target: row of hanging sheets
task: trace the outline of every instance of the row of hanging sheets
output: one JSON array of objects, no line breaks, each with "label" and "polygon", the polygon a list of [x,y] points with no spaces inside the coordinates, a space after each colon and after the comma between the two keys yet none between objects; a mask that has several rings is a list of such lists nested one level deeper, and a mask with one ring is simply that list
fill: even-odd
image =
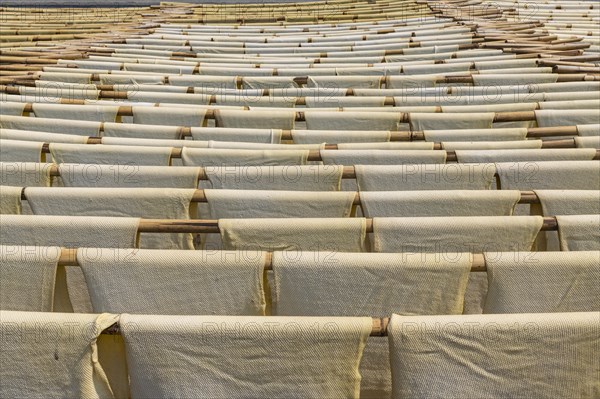
[{"label": "row of hanging sheets", "polygon": [[[527,4],[517,1],[504,1],[494,2],[494,5],[504,9],[503,15],[510,21],[520,21],[531,19],[542,21],[544,25],[535,29],[536,33],[550,33],[561,39],[570,39],[575,36],[581,37],[584,43],[589,43],[590,47],[585,50],[584,56],[595,55],[600,51],[600,34],[598,30],[598,24],[600,20],[597,3],[593,1],[575,1],[563,2],[555,0],[547,0],[533,4]],[[594,61],[587,61],[599,65],[598,60]]]},{"label": "row of hanging sheets", "polygon": [[[596,372],[599,364],[593,353],[597,343],[597,312],[585,312],[476,315],[416,316],[394,314],[385,324],[386,336],[377,336],[382,320],[368,317],[218,316],[44,313],[35,312],[1,311],[4,339],[10,343],[5,352],[12,355],[2,365],[11,372],[3,374],[2,393],[16,395],[23,392],[22,385],[26,384],[30,393],[57,396],[65,395],[103,397],[163,397],[175,394],[187,397],[205,394],[211,397],[231,397],[243,392],[258,396],[287,397],[292,390],[296,397],[382,397],[379,388],[387,384],[393,386],[391,396],[398,398],[431,395],[441,392],[475,397],[482,392],[511,395],[520,392],[534,393],[541,397],[552,397],[557,391],[562,397],[579,392],[581,397],[592,398],[597,391]],[[362,389],[370,370],[365,365],[375,368],[387,367],[389,376],[369,392]],[[473,363],[490,370],[489,375],[473,377]],[[515,369],[527,373],[527,380],[514,375]],[[566,338],[576,346],[576,351],[563,344]],[[444,370],[447,374],[442,379],[435,370]],[[556,377],[566,379],[556,383]]]},{"label": "row of hanging sheets", "polygon": [[399,1],[378,0],[374,1],[360,0],[362,1],[334,0],[325,2],[317,1],[310,1],[294,3],[247,3],[191,4],[163,2],[160,7],[166,12],[161,15],[161,20],[169,23],[186,25],[191,24],[214,25],[225,24],[237,26],[241,29],[258,30],[284,27],[288,32],[301,31],[305,25],[311,26],[318,23],[319,27],[348,23],[356,24],[384,22],[388,19],[398,19],[433,15],[427,5],[413,0]]},{"label": "row of hanging sheets", "polygon": [[[51,8],[29,7],[3,7],[3,42],[0,47],[21,48],[32,47],[35,41],[37,47],[51,47],[65,44],[65,42],[83,39],[85,44],[95,41],[114,40],[123,32],[139,32],[155,25],[154,21],[158,19],[179,24],[240,24],[242,30],[247,30],[249,25],[254,24],[253,30],[258,31],[284,25],[286,30],[290,32],[302,30],[301,22],[312,24],[319,23],[319,28],[346,22],[368,21],[385,24],[385,19],[397,19],[433,15],[426,4],[417,4],[412,0],[403,2],[330,0],[326,2],[307,1],[299,4],[202,4],[169,3],[163,2],[160,6],[144,7],[122,7],[118,8],[102,7],[61,8],[58,3]],[[75,27],[73,21],[78,21]]]},{"label": "row of hanging sheets", "polygon": [[[564,334],[575,338],[582,353],[592,353],[597,317],[593,287],[597,285],[599,168],[598,83],[593,73],[557,73],[531,59],[480,47],[472,29],[444,19],[422,17],[355,24],[286,26],[263,28],[193,25],[162,25],[150,35],[102,45],[85,60],[64,60],[4,89],[1,122],[3,276],[8,276],[2,308],[11,311],[134,312],[135,316],[3,312],[3,321],[17,322],[27,332],[34,323],[96,323],[101,356],[116,356],[104,370],[85,362],[73,368],[95,378],[94,388],[82,378],[71,385],[75,391],[102,390],[101,396],[196,395],[223,396],[243,390],[257,396],[288,396],[292,383],[300,396],[349,397],[429,396],[443,392],[471,396],[490,391],[512,395],[532,389],[533,384],[517,384],[514,374],[497,372],[512,384],[473,383],[475,374],[462,363],[441,360],[449,349],[486,369],[526,363],[546,366],[521,370],[554,394],[557,386],[547,371],[563,363],[564,396],[595,391],[590,375],[599,367],[593,358],[573,358],[564,348]],[[73,361],[65,347],[53,344],[50,364],[31,363],[35,353],[47,353],[42,340],[15,368],[6,392],[22,395],[21,371],[36,365],[42,377],[67,378],[50,365],[57,358]],[[434,371],[423,347],[408,340],[415,323],[431,334],[441,322],[466,326],[435,334],[437,356]],[[392,319],[388,338],[368,337],[373,321],[352,316],[390,317],[393,313],[422,315]],[[484,329],[491,323],[502,326],[489,353],[474,338],[473,323]],[[197,326],[223,325],[230,332],[243,322],[251,323],[251,340],[242,333],[234,341]],[[288,327],[332,322],[322,335],[303,334]],[[118,322],[124,339],[99,333]],[[539,326],[534,339],[530,330],[509,329],[516,323]],[[87,338],[77,354],[97,351]],[[523,356],[509,355],[520,344],[531,348]],[[215,370],[201,360],[213,355]],[[183,365],[174,353],[189,353]],[[452,379],[472,381],[468,389]],[[435,369],[452,377],[441,381]],[[471,345],[462,353],[457,341]]]},{"label": "row of hanging sheets", "polygon": [[[188,29],[176,49],[186,49],[195,61],[179,61],[172,50],[154,50],[155,46],[168,49],[176,45],[172,35],[155,33],[149,37],[127,39],[125,44],[116,44],[105,54],[78,61],[66,60],[53,67],[46,67],[25,84],[4,88],[3,127],[21,126],[29,122],[11,117],[36,116],[37,130],[69,129],[85,135],[118,136],[101,142],[128,145],[127,141],[111,141],[118,138],[192,138],[203,141],[258,141],[265,144],[287,142],[303,144],[394,141],[422,138],[429,141],[462,141],[458,144],[440,144],[447,148],[539,148],[543,143],[499,143],[495,141],[520,141],[529,137],[560,138],[576,126],[578,135],[597,135],[598,82],[594,81],[597,75],[576,73],[557,74],[547,67],[540,67],[535,58],[517,58],[500,50],[474,49],[470,29],[434,19],[427,28],[402,25],[389,33],[365,35],[345,47],[337,34],[305,38],[273,36],[272,40],[295,40],[300,42],[275,42],[277,47],[261,36],[229,36],[219,28],[219,35]],[[549,143],[548,146],[598,147],[595,138],[581,137],[574,141]],[[103,122],[99,128],[79,125],[72,119]],[[531,129],[564,127],[564,130],[536,131],[495,130],[517,128]],[[157,124],[182,127],[152,132],[150,126]],[[466,131],[442,136],[430,131],[443,129]],[[452,37],[448,46],[440,45],[439,35]],[[40,135],[35,139],[64,140],[69,138]],[[191,128],[212,126],[231,129],[204,130]],[[2,136],[19,139],[18,132],[5,132]],[[366,50],[369,64],[357,63]],[[317,56],[308,64],[299,65],[308,55]],[[269,133],[242,129],[282,129]],[[194,35],[203,40],[194,48]],[[328,46],[341,52],[322,52]],[[273,68],[263,62],[282,62]],[[423,40],[413,41],[419,32],[423,33]],[[223,53],[213,54],[213,48],[221,49]],[[205,145],[185,142],[186,146]],[[401,54],[386,56],[389,51]],[[111,126],[120,121],[124,126]],[[257,53],[245,54],[255,48]],[[487,142],[471,144],[475,140]]]}]

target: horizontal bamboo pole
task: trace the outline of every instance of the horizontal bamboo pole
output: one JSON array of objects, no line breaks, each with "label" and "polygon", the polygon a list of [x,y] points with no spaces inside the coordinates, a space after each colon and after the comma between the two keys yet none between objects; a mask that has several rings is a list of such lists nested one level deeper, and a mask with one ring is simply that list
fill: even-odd
[{"label": "horizontal bamboo pole", "polygon": [[[578,134],[577,126],[563,126],[559,127],[553,127],[531,128],[527,128],[527,138],[540,138],[558,136],[577,136]],[[424,131],[390,131],[390,142],[400,142],[423,141],[425,140],[425,135]],[[288,130],[284,129],[282,132],[281,140],[286,141],[294,141],[293,130]],[[192,137],[192,127],[179,127],[182,138],[188,137]],[[101,125],[100,132],[103,132],[103,125]]]},{"label": "horizontal bamboo pole", "polygon": [[[78,89],[64,88],[48,86],[37,87],[34,81],[30,80],[19,80],[19,77],[14,77],[9,79],[5,78],[0,79],[0,92],[6,93],[10,95],[27,95],[27,88],[34,90],[29,95],[42,97],[47,93],[47,89],[52,89],[63,90],[65,92],[97,94],[97,99],[126,100],[135,100],[135,97],[130,98],[131,91],[121,91],[115,90],[115,85],[89,84],[86,88]],[[239,89],[242,94],[224,94],[226,95],[195,93],[195,87],[184,87],[186,91],[178,94],[196,94],[203,95],[208,99],[208,104],[197,104],[202,105],[216,106],[221,105],[228,106],[227,102],[221,102],[221,99],[227,99],[233,96],[237,101],[243,94],[243,89]],[[411,106],[413,105],[396,102],[396,96],[372,96],[382,98],[384,107],[394,107]],[[360,96],[356,96],[353,88],[345,88],[342,95],[331,97],[332,101],[338,98],[360,98]],[[85,99],[63,97],[59,100],[64,104],[72,104],[85,105]],[[267,89],[262,89],[259,96],[253,94],[248,96],[249,100],[272,96],[271,90]],[[306,106],[307,102],[308,96],[295,96],[294,106]],[[436,106],[429,104],[425,104],[421,106],[435,107],[438,114],[443,112],[443,106]],[[136,93],[146,93],[171,94],[173,93],[144,91]],[[342,106],[337,108],[347,111],[351,111],[353,107],[346,107]],[[177,103],[157,103],[163,106],[177,105]],[[26,106],[26,112],[31,112],[34,110]],[[311,108],[306,108],[300,112],[311,111]],[[537,104],[536,109],[540,108],[540,101],[536,101]],[[8,84],[17,84],[18,86],[6,85]]]},{"label": "horizontal bamboo pole", "polygon": [[[354,166],[344,166],[343,169],[342,179],[355,179],[356,177],[355,170]],[[52,177],[59,177],[61,176],[59,168],[57,164],[52,164],[49,168],[49,175]],[[199,181],[207,181],[208,177],[202,167],[198,167],[199,169]],[[171,166],[164,166],[167,167],[173,167]]]},{"label": "horizontal bamboo pole", "polygon": [[[342,179],[356,179],[356,174],[354,166],[343,166]],[[58,165],[52,164],[49,168],[49,175],[52,177],[61,177]],[[198,167],[199,171],[199,181],[207,181],[209,180],[207,175],[203,167]],[[596,159],[600,159],[600,155],[598,155],[600,152],[598,149],[597,154]],[[168,168],[174,166],[164,166]]]},{"label": "horizontal bamboo pole", "polygon": [[[570,73],[560,73],[556,82],[592,81],[600,79],[599,74],[592,68],[592,72],[574,71]],[[467,75],[455,75],[441,76],[436,79],[436,84],[474,84],[472,74],[479,74],[473,61],[470,67],[471,73]],[[43,66],[27,65],[20,65],[23,69],[31,72],[30,80],[38,80],[43,70]],[[308,83],[309,76],[297,76],[292,78],[297,85],[304,86]],[[100,81],[100,73],[90,73],[90,82],[96,82]],[[75,72],[79,67],[74,64],[60,64],[65,68]],[[535,56],[539,56],[538,52],[530,54],[521,54],[520,58],[531,58]],[[194,69],[192,75],[198,75],[202,67],[201,62]],[[11,70],[16,70],[17,65],[1,65],[3,69],[11,68]],[[53,59],[48,58],[44,58],[39,62],[46,63],[55,63]],[[268,76],[280,76],[277,68],[268,68],[273,70],[273,75]],[[386,76],[380,77],[380,85],[386,84]],[[169,75],[163,75],[163,83],[168,84],[168,80]],[[238,77],[238,86],[241,86],[243,77]],[[396,50],[389,50],[397,53],[394,54],[403,54]],[[12,57],[6,59],[22,59],[19,57]],[[444,64],[439,59],[435,64]],[[4,82],[7,84],[14,84],[19,82]],[[211,67],[212,63],[207,63],[206,66]],[[260,67],[260,63],[253,66]],[[319,61],[318,57],[313,61]]]},{"label": "horizontal bamboo pole", "polygon": [[[182,51],[174,51],[169,58],[170,59],[174,60],[186,58],[201,58],[206,57],[207,54],[201,53]],[[86,49],[86,53],[89,55],[98,55],[117,54],[115,49],[106,47],[94,47]],[[404,55],[405,53],[404,49],[387,49],[382,57],[393,55]],[[470,44],[462,44],[458,45],[458,51],[478,48],[478,43],[472,43]],[[421,42],[413,41],[408,43],[410,48],[419,47],[424,43]],[[112,42],[116,44],[127,44],[125,40],[120,40],[117,42]],[[360,41],[368,41],[369,39],[367,35],[364,35]],[[182,47],[192,47],[187,40]],[[312,58],[312,63],[319,63],[319,58]],[[368,34],[380,34],[383,32],[372,32]],[[217,44],[220,42],[216,41],[213,43]],[[359,47],[363,50],[363,45]],[[273,56],[277,56],[279,54],[273,54]],[[308,41],[304,43],[311,43]]]},{"label": "horizontal bamboo pole", "polygon": [[[63,266],[78,267],[80,266],[77,259],[77,248],[62,248],[58,263],[58,266]],[[474,253],[472,255],[471,272],[487,272],[487,267],[485,258],[483,254]],[[265,270],[273,270],[273,252],[266,252]]]},{"label": "horizontal bamboo pole", "polygon": [[[372,327],[371,331],[370,336],[383,337],[388,335],[387,331],[389,323],[389,317],[385,317],[383,318],[372,318]],[[121,335],[120,327],[118,323],[116,323],[101,332],[104,335]],[[269,317],[268,315],[264,318]]]},{"label": "horizontal bamboo pole", "polygon": [[588,63],[592,63],[600,61],[600,54],[598,55],[591,54],[587,54],[585,55],[576,56],[570,57],[565,57],[561,58],[562,61],[571,62]]},{"label": "horizontal bamboo pole", "polygon": [[[477,74],[477,70],[473,70],[469,75],[455,75],[441,76],[435,80],[435,84],[475,84],[472,75]],[[600,76],[595,73],[564,73],[558,75],[557,82],[595,81],[600,80]],[[308,84],[309,76],[295,76],[297,77],[292,77],[294,82],[300,86],[305,86]],[[38,67],[30,65],[24,66],[32,71],[43,72],[43,67]],[[100,81],[100,74],[94,73],[90,74],[90,81]],[[191,76],[198,76],[202,66],[196,66]],[[267,76],[281,76],[278,71],[278,68],[268,68],[273,70],[273,74]],[[78,68],[72,65],[72,66],[65,65],[65,69],[68,69],[73,72],[76,72]],[[380,86],[385,83],[386,77],[382,76],[380,80]],[[168,83],[168,74],[163,79],[163,83]],[[210,67],[210,64],[206,65]]]},{"label": "horizontal bamboo pole", "polygon": [[[556,136],[578,136],[578,131],[577,126],[558,126],[556,127],[545,127],[527,128],[527,138],[544,138]],[[397,142],[420,141],[425,140],[425,136],[423,131],[390,131],[390,142]],[[182,138],[191,137],[192,133],[191,127],[179,126]],[[293,131],[284,129],[283,128],[281,140],[293,140]],[[100,123],[100,132],[104,131],[104,123]],[[25,112],[33,112],[31,107],[26,107]],[[95,143],[102,143],[99,141]]]},{"label": "horizontal bamboo pole", "polygon": [[33,57],[10,56],[6,55],[1,55],[0,60],[3,64],[11,62],[22,64],[56,64],[58,60],[56,59],[44,58],[43,59],[39,53],[37,56]]},{"label": "horizontal bamboo pole", "polygon": [[587,67],[581,66],[574,66],[558,65],[553,66],[553,72],[561,74],[575,74],[579,73],[594,74],[600,74],[600,67],[586,66]]},{"label": "horizontal bamboo pole", "polygon": [[[390,132],[390,142],[415,142],[424,141],[423,132],[416,131],[412,132],[409,131],[405,132]],[[569,139],[551,140],[546,140],[542,142],[542,149],[576,148],[575,138],[567,138]],[[103,144],[103,137],[90,137],[87,140],[86,144],[94,145]],[[309,150],[309,160],[320,161],[320,150]],[[339,149],[339,143],[324,143],[324,150],[335,150]],[[293,140],[293,133],[288,130],[282,132],[282,140]],[[172,152],[172,158],[181,158],[181,148],[175,147]],[[443,142],[432,142],[434,150],[443,150]],[[42,153],[50,153],[49,147],[51,143],[42,143]],[[192,134],[182,131],[182,137],[181,142],[189,141],[182,138]],[[284,144],[293,148],[294,144]],[[447,151],[450,155],[453,151]],[[501,144],[502,140],[497,143]],[[559,136],[559,133],[554,134]]]},{"label": "horizontal bamboo pole", "polygon": [[[219,233],[218,220],[180,220],[158,219],[141,219],[137,232],[142,233]],[[558,225],[556,217],[544,217],[544,219],[541,231],[557,231]],[[373,230],[373,218],[366,218],[367,232],[372,234]]]},{"label": "horizontal bamboo pole", "polygon": [[558,127],[547,127],[527,128],[527,138],[540,138],[558,136],[575,136],[579,135],[577,126],[562,126]]},{"label": "horizontal bamboo pole", "polygon": [[[493,122],[504,122],[527,121],[531,121],[536,120],[535,113],[534,111],[518,111],[514,112],[496,112],[494,117]],[[119,106],[117,116],[134,116],[134,106]],[[295,122],[306,121],[305,117],[305,113],[311,110],[307,110],[305,111],[295,111]],[[216,119],[216,115],[219,110],[211,109],[206,109],[205,119]],[[398,111],[401,115],[399,122],[402,123],[410,123],[410,113],[407,113]],[[34,113],[33,103],[24,103],[24,114]],[[77,101],[68,100],[60,103],[63,105],[83,105],[83,100]],[[351,113],[351,110],[341,111]]]},{"label": "horizontal bamboo pole", "polygon": [[[574,139],[566,139],[564,140],[558,140],[547,142],[542,148],[549,149],[572,148],[576,147]],[[450,150],[444,150],[441,143],[434,143],[434,151],[444,151],[446,154],[446,162],[458,162],[456,151]],[[309,150],[307,161],[317,161],[315,162],[323,161],[321,150]],[[171,158],[178,159],[182,157],[182,148],[171,148]],[[339,150],[337,144],[325,144],[324,150],[329,151]],[[51,153],[50,148],[50,143],[42,143],[42,153],[44,154]],[[88,141],[88,145],[97,145],[99,144],[94,138],[92,141]],[[600,149],[597,149],[594,159],[600,159]]]},{"label": "horizontal bamboo pole", "polygon": [[38,57],[50,59],[79,59],[84,58],[84,51],[75,52],[67,49],[63,47],[52,47],[50,51],[46,51],[42,50],[38,51],[9,50],[0,50],[0,61],[4,63],[4,57],[9,56],[17,57],[21,58],[26,57]]},{"label": "horizontal bamboo pole", "polygon": [[[141,219],[138,228],[138,233],[180,233],[203,234],[216,234],[220,233],[218,224],[218,220],[197,220],[183,219],[179,220],[175,219]],[[555,231],[559,228],[556,217],[552,216],[550,217],[544,217],[543,224],[540,231]],[[366,233],[373,233],[373,218],[366,218]]]},{"label": "horizontal bamboo pole", "polygon": [[541,54],[559,56],[561,57],[566,56],[579,56],[584,54],[584,50],[545,50],[537,48],[514,48],[510,47],[501,49],[506,52],[518,54],[528,54],[534,52]]},{"label": "horizontal bamboo pole", "polygon": [[[97,91],[97,99],[126,100],[131,99],[135,100],[135,97],[131,98],[128,91],[121,91],[103,90],[101,89]],[[222,96],[213,94],[209,95],[207,93],[208,104],[199,104],[197,105],[219,106],[219,105],[228,106],[227,102],[221,102],[220,99],[226,99],[233,96],[229,95]],[[22,91],[20,87],[0,85],[0,91],[12,95],[26,95]],[[383,96],[383,107],[402,107],[404,104],[396,102],[396,97],[392,96]],[[86,105],[85,100],[68,98],[63,97],[60,101],[64,104]],[[306,106],[308,97],[304,96],[295,97],[294,106]],[[339,98],[355,98],[353,89],[346,89],[345,95]],[[40,88],[30,95],[42,97],[46,93],[45,88]],[[250,97],[250,104],[252,98],[265,98],[269,96],[269,89],[263,89],[260,97]],[[334,107],[343,112],[351,112],[353,107],[338,106]],[[73,93],[87,93],[92,94],[94,90],[78,89],[73,89]],[[435,113],[443,113],[443,106],[435,106]],[[217,111],[211,108],[207,113],[207,118],[214,118],[214,115],[208,115]],[[177,107],[177,103],[159,103],[163,106],[170,106],[170,104]],[[193,94],[194,87],[189,87],[186,92],[188,94]],[[310,107],[298,112],[312,111]],[[540,102],[536,102],[536,109],[540,109]],[[239,99],[238,95],[233,95],[234,99]],[[107,87],[103,85],[99,85],[98,88]],[[27,107],[26,112],[31,112]],[[71,89],[65,89],[66,92]],[[332,97],[333,100],[338,97]],[[430,105],[423,106],[434,107]]]},{"label": "horizontal bamboo pole", "polygon": [[[203,58],[208,55],[205,53],[199,53],[183,51],[171,52],[170,60],[183,60],[186,58]],[[90,55],[99,55],[114,54],[118,55],[114,49],[108,48],[93,48],[87,53]],[[381,56],[381,62],[384,62],[386,56],[403,55],[407,52],[403,49],[387,49]],[[328,52],[320,52],[319,56],[310,59],[309,63],[316,64],[321,63],[320,58],[329,58]],[[416,41],[407,42],[407,48],[416,48],[428,46],[428,43]],[[477,43],[471,44],[462,44],[458,46],[458,51],[462,50],[475,49],[478,47]],[[368,46],[354,46],[355,50],[349,51],[368,51]],[[203,63],[202,61],[198,61],[198,65],[194,70],[194,74],[198,74]],[[78,68],[78,64],[67,64],[60,64],[70,68]],[[446,64],[445,60],[436,60],[435,64]],[[254,54],[254,48],[246,47],[250,51],[246,54]],[[191,47],[188,40],[182,45],[185,47]],[[272,57],[281,57],[281,54],[273,53]],[[207,62],[205,66],[211,66],[212,63]],[[215,41],[215,47],[218,47],[219,42]],[[366,35],[361,41],[367,41]],[[474,69],[474,63],[471,63],[471,69]],[[311,49],[309,47],[301,46],[301,48]],[[127,44],[124,42],[114,43],[117,44]],[[83,56],[82,60],[87,60]],[[260,66],[260,63],[255,64]],[[301,62],[305,63],[306,61]]]},{"label": "horizontal bamboo pole", "polygon": [[[585,62],[579,62],[571,61],[559,60],[552,58],[543,58],[539,60],[538,59],[537,64],[541,66],[548,66],[552,67],[556,66],[559,67],[563,66],[568,67],[578,67],[587,68],[592,67],[592,73],[600,73],[600,68],[595,66],[593,63]],[[576,69],[570,71],[571,73],[576,72],[583,72],[577,69]]]},{"label": "horizontal bamboo pole", "polygon": [[[540,202],[539,198],[534,191],[521,191],[520,195],[519,204],[539,204]],[[208,201],[204,189],[196,189],[192,197],[191,202],[194,203],[207,203]],[[360,194],[360,192],[355,192],[354,199],[352,205],[357,206],[361,206],[362,204]],[[25,188],[24,188],[21,195],[21,200],[28,201],[26,194]],[[322,195],[326,196],[327,192],[322,193]]]}]

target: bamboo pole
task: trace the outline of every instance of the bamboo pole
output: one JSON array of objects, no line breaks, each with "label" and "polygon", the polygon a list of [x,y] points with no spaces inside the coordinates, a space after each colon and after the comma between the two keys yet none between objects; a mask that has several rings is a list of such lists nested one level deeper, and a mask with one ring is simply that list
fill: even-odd
[{"label": "bamboo pole", "polygon": [[600,61],[600,54],[598,55],[591,54],[587,54],[585,55],[575,56],[571,57],[567,57],[561,58],[562,61],[569,62],[590,63],[596,62]]},{"label": "bamboo pole", "polygon": [[[496,112],[493,121],[494,123],[499,122],[532,121],[536,119],[534,111],[517,111],[515,112]],[[119,106],[117,116],[134,116],[134,106],[128,106]],[[63,99],[61,101],[61,105],[84,105],[84,100],[73,100]],[[305,112],[310,112],[310,108],[304,111],[295,111],[295,122],[305,121]],[[216,114],[219,110],[211,109],[206,109],[205,119],[216,119]],[[406,113],[398,111],[401,114],[399,122],[402,123],[410,123],[410,113]],[[34,113],[34,108],[33,110],[34,103],[24,103],[24,114]],[[439,109],[437,113],[442,113],[441,107],[438,107]],[[346,111],[339,111],[351,113],[351,109]]]},{"label": "bamboo pole", "polygon": [[[2,64],[0,67],[0,74],[8,75],[0,81],[0,83],[6,85],[19,85],[35,87],[34,82],[40,79],[41,75],[44,71],[44,67],[39,65],[7,64]],[[600,81],[600,74],[596,68],[591,68],[581,69],[582,73],[568,73],[564,68],[558,71],[557,82]],[[103,92],[99,94],[101,98],[112,99],[117,98],[122,99],[127,98],[127,92],[122,92],[114,91],[114,85],[111,90],[110,85],[103,85],[95,83],[100,81],[100,74],[92,73],[90,76],[90,86],[95,86]],[[441,77],[436,79],[436,84],[474,84],[473,75],[479,74],[474,70],[470,75],[456,75]],[[298,76],[291,79],[298,85],[302,87],[308,85],[309,76]],[[381,76],[379,86],[387,86],[387,78]],[[38,59],[41,64],[49,62],[54,63],[54,60],[46,59]],[[347,96],[353,95],[353,88],[345,88]],[[72,72],[76,73],[78,68],[75,68],[65,65],[65,69],[69,69]],[[192,94],[194,91],[194,87],[187,87],[186,92]],[[163,77],[163,83],[168,84],[169,74]],[[238,77],[238,87],[240,87],[243,81],[243,77]],[[201,67],[197,66],[193,75],[197,75]],[[278,76],[277,69],[273,69],[274,74],[268,76]],[[15,94],[18,87],[11,89]],[[264,91],[264,95],[268,95],[269,90]],[[389,99],[388,106],[394,100]]]},{"label": "bamboo pole", "polygon": [[[543,149],[549,149],[572,148],[576,147],[574,139],[566,139],[564,140],[556,140],[547,144],[541,148]],[[446,154],[446,162],[458,162],[456,151],[450,150],[444,150],[441,143],[437,143],[437,149],[434,145],[434,151],[444,151]],[[316,162],[323,161],[321,150],[309,150],[307,161],[314,161]],[[176,148],[172,147],[171,152],[171,158],[178,159],[182,157],[182,148]],[[46,154],[51,153],[50,148],[50,143],[43,143],[41,153]],[[334,151],[338,150],[337,144],[326,144],[325,151]],[[86,144],[93,145],[97,145],[99,144],[94,138]],[[600,159],[600,149],[597,149],[594,159]],[[401,150],[388,150],[391,151],[403,151]]]},{"label": "bamboo pole", "polygon": [[[55,88],[51,86],[36,87],[34,80],[25,80],[18,76],[8,78],[0,78],[0,91],[12,95],[23,95],[42,96],[49,89],[64,90],[59,87]],[[121,91],[115,90],[115,85],[111,85],[95,84],[91,83],[86,85],[84,89],[72,88],[64,88],[65,93],[71,91],[74,93],[88,93],[97,94],[97,99],[124,100],[128,100],[130,91]],[[207,104],[197,104],[211,106],[228,105],[226,102],[221,104],[220,99],[226,99],[232,96],[238,99],[237,95],[199,94],[207,97]],[[401,103],[397,103],[394,96],[377,96],[383,99],[383,105],[386,107],[401,107],[405,105]],[[64,104],[73,104],[86,105],[86,99],[64,97],[59,100]],[[344,89],[344,94],[334,97],[337,98],[356,97],[353,88]],[[297,96],[295,100],[294,106],[305,106],[307,102],[307,96]],[[262,89],[260,95],[255,98],[269,97],[272,94],[270,89]],[[196,94],[193,87],[181,87],[185,90],[185,94]],[[436,106],[436,113],[442,113],[443,110],[442,106]],[[177,105],[177,103],[157,103],[164,106]],[[353,107],[337,107],[337,108],[351,111]],[[23,88],[33,88],[33,93],[28,93]],[[31,112],[34,110],[26,104],[26,112]],[[312,111],[310,107],[298,112]],[[153,92],[149,91],[144,93],[157,93],[162,94],[162,92]],[[540,109],[539,100],[535,109]],[[432,107],[427,104],[423,106]]]},{"label": "bamboo pole", "polygon": [[[521,191],[520,194],[519,204],[539,204],[540,202],[539,198],[534,191]],[[196,189],[191,199],[191,203],[207,203],[208,201],[204,189]],[[360,192],[355,192],[353,201],[352,205],[357,206],[361,206],[362,204],[360,194]],[[21,201],[28,201],[24,187],[21,196]],[[321,195],[327,196],[327,192],[326,192]]]},{"label": "bamboo pole", "polygon": [[[342,179],[356,179],[356,174],[354,166],[343,166]],[[60,177],[60,171],[58,165],[52,164],[49,168],[48,172],[51,177]],[[209,181],[208,176],[205,172],[204,168],[198,166],[199,172],[199,181]],[[597,150],[597,155],[595,160],[600,159],[600,150]],[[164,166],[168,168],[173,166]]]},{"label": "bamboo pole", "polygon": [[600,74],[600,67],[588,66],[582,66],[560,65],[554,65],[553,68],[553,72],[561,74],[571,74],[576,73],[574,74],[580,73],[593,74],[597,75]]},{"label": "bamboo pole", "polygon": [[[77,258],[77,248],[62,248],[60,256],[58,262],[58,266],[63,266],[80,267]],[[474,253],[472,256],[471,268],[470,272],[486,272],[487,270],[486,260],[485,259],[484,254]],[[265,270],[273,270],[273,261],[272,252],[266,252],[266,257]]]},{"label": "bamboo pole", "polygon": [[[578,134],[577,126],[562,126],[558,127],[527,128],[527,138],[540,138],[558,136],[577,136]],[[424,131],[390,131],[390,142],[400,142],[423,141],[425,140],[425,135]],[[294,141],[293,130],[288,130],[284,129],[282,132],[281,141]],[[192,137],[192,127],[179,127],[182,138],[188,137]],[[100,128],[100,132],[103,132],[103,123]]]},{"label": "bamboo pole", "polygon": [[[544,138],[556,136],[578,136],[578,130],[577,126],[557,126],[555,127],[527,128],[527,138]],[[424,131],[390,131],[390,142],[404,142],[423,141],[426,139]],[[558,145],[559,142],[565,144],[563,148],[571,148],[574,144],[571,140],[567,141],[559,140],[547,140],[542,144],[548,148],[561,148]],[[282,129],[281,141],[294,141],[294,130]],[[192,127],[178,126],[179,133],[181,138],[192,137]],[[102,137],[96,137],[90,136],[88,139],[88,144],[102,144]],[[104,123],[102,121],[99,127],[100,134],[104,131]],[[435,147],[441,148],[440,143],[434,143]],[[336,145],[339,143],[327,143],[326,145]],[[194,129],[202,129],[202,127],[194,127]],[[159,129],[160,125],[155,128]]]},{"label": "bamboo pole", "polygon": [[[141,219],[138,226],[138,233],[180,233],[203,234],[211,234],[220,233],[218,220],[214,220],[164,219]],[[555,231],[559,228],[556,217],[552,216],[550,217],[544,217],[543,224],[540,231]],[[366,222],[366,232],[373,233],[373,218],[365,218]]]},{"label": "bamboo pole", "polygon": [[[538,59],[537,64],[541,66],[548,66],[552,67],[557,66],[580,67],[585,68],[592,68],[590,73],[600,73],[600,68],[595,66],[593,63],[580,62],[559,60],[553,59],[543,58],[539,60]],[[573,70],[576,72],[581,72],[583,71],[577,70]]]},{"label": "bamboo pole", "polygon": [[[72,91],[73,97],[77,93],[84,93],[97,94],[97,99],[124,100],[128,100],[130,95],[128,91],[114,91],[114,85],[89,85],[95,87],[97,91],[85,89],[64,89],[65,92]],[[226,106],[228,102],[221,103],[220,99],[228,99],[228,95],[222,96],[211,94],[206,94],[207,104],[197,104],[200,105],[217,106],[221,105]],[[1,83],[0,91],[12,95],[28,95],[27,90],[23,91],[21,86],[8,86]],[[383,107],[402,107],[404,104],[398,104],[394,96],[383,96]],[[64,104],[73,104],[86,105],[86,99],[63,97],[59,100]],[[294,106],[306,106],[307,98],[306,96],[295,97]],[[47,91],[45,87],[35,88],[30,95],[42,97]],[[338,96],[341,98],[354,97],[354,89],[346,89],[344,96]],[[263,89],[260,98],[269,97],[270,89]],[[343,112],[352,112],[352,107],[343,107],[336,107]],[[186,90],[186,94],[194,94],[194,88],[189,86]],[[443,113],[443,106],[435,106],[436,113]],[[177,103],[157,103],[163,106],[177,105]],[[312,108],[307,108],[297,112],[311,112]],[[540,109],[540,102],[536,102],[536,109]],[[29,107],[25,106],[27,112],[32,112],[33,108],[29,111]],[[123,112],[134,112],[127,109],[123,109]],[[209,112],[207,118],[214,118]],[[208,110],[215,113],[218,110]],[[234,95],[235,99],[239,98]]]},{"label": "bamboo pole", "polygon": [[[382,318],[372,318],[372,327],[371,331],[370,336],[384,337],[388,335],[387,331],[390,319],[387,317]],[[118,323],[116,323],[101,332],[101,334],[106,335],[121,335],[120,327]]]}]

